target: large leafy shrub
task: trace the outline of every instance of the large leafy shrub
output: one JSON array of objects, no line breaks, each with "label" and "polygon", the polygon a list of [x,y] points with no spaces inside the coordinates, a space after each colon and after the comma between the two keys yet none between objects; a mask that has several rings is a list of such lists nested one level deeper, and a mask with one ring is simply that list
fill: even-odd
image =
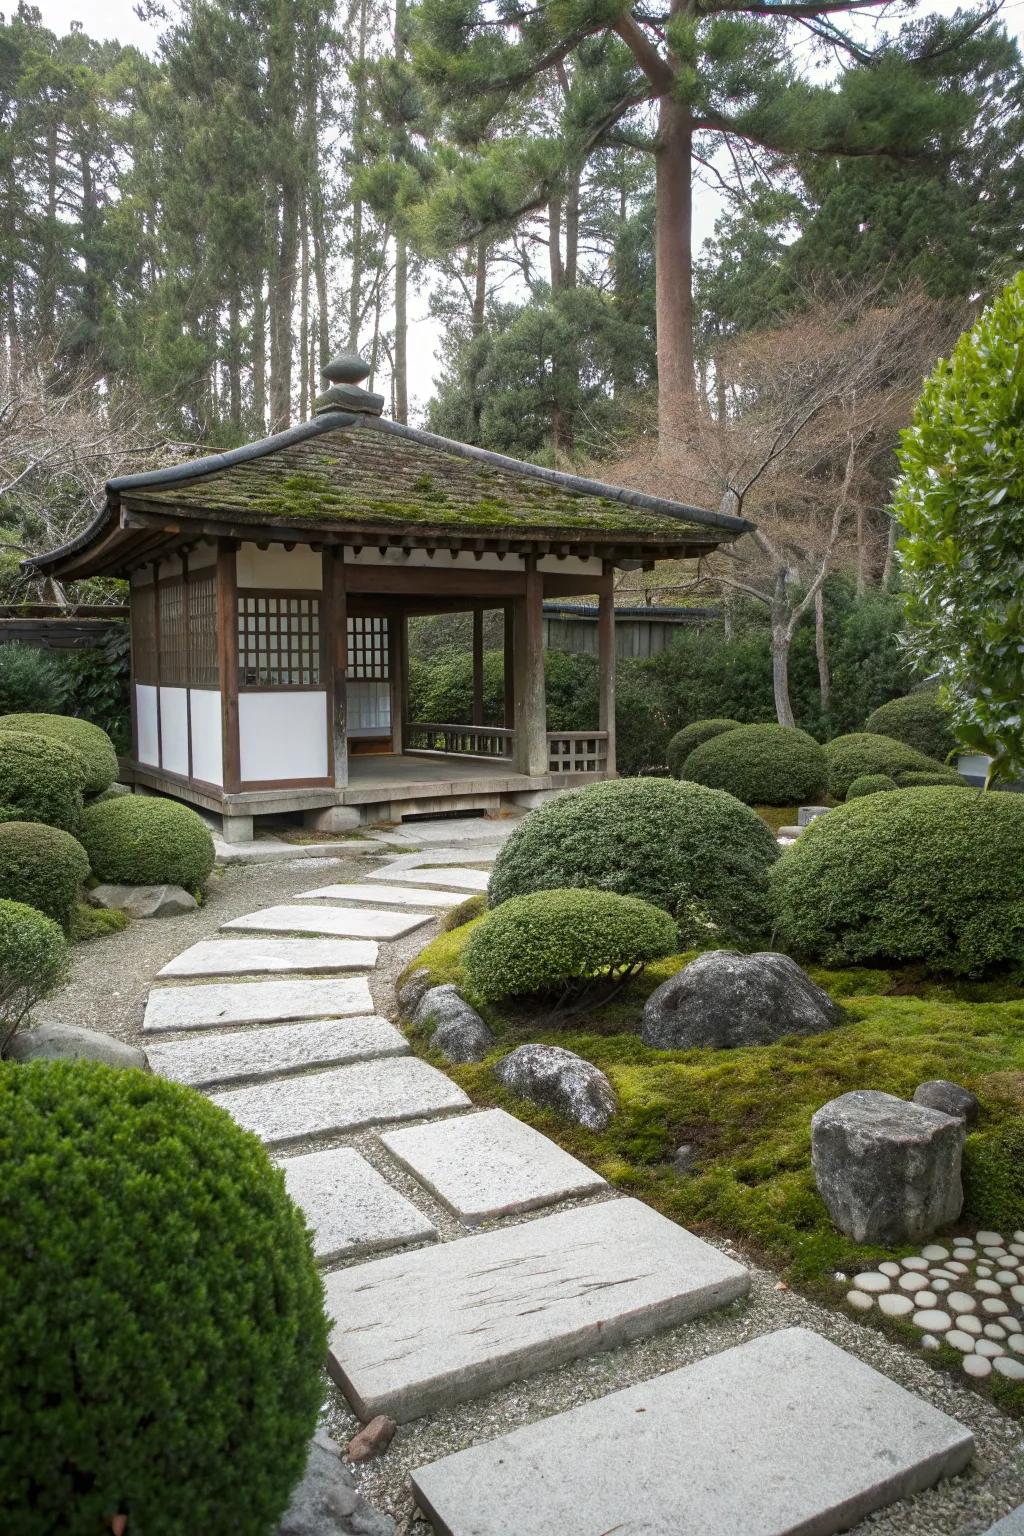
[{"label": "large leafy shrub", "polygon": [[698,746],[718,735],[738,727],[742,722],[720,717],[695,721],[677,731],[669,740],[666,759],[669,770],[673,777],[679,778],[685,761]]},{"label": "large leafy shrub", "polygon": [[869,795],[881,792],[895,791],[899,787],[894,779],[885,774],[866,774],[854,779],[847,789],[845,799],[849,801]]},{"label": "large leafy shrub", "polygon": [[89,874],[89,860],[83,846],[67,831],[40,823],[9,821],[0,824],[0,897],[29,905],[67,927],[83,883]]},{"label": "large leafy shrub", "polygon": [[66,977],[68,948],[64,933],[58,924],[34,908],[21,902],[0,898],[0,1058],[4,1055],[12,1037],[36,1003],[49,994]]},{"label": "large leafy shrub", "polygon": [[0,1065],[0,1361],[1,1525],[6,1536],[37,1536],[42,1531],[104,1532],[116,1515],[126,1515],[128,1530],[158,1536],[202,1531],[205,1536],[263,1536],[274,1529],[304,1464],[321,1399],[326,1337],[322,1292],[302,1214],[287,1197],[283,1177],[258,1141],[197,1092],[149,1074],[79,1061]]},{"label": "large leafy shrub", "polygon": [[1004,962],[1019,962],[1024,949],[1024,797],[1008,794],[983,795],[969,788],[933,787],[866,796],[839,807],[812,823],[785,855],[771,875],[779,946],[797,956],[839,965],[892,962],[924,962],[933,972],[975,975]]},{"label": "large leafy shrub", "polygon": [[768,870],[780,854],[773,835],[757,813],[721,791],[665,779],[624,779],[594,785],[564,796],[532,812],[508,839],[495,861],[488,892],[492,907],[531,891],[580,887],[637,896],[676,917],[684,943],[719,935],[739,942],[756,941],[765,933]]},{"label": "large leafy shrub", "polygon": [[70,691],[65,707],[68,713],[92,722],[109,735],[118,753],[129,753],[131,746],[130,690],[130,644],[127,624],[117,624],[101,645],[67,653],[63,664]]},{"label": "large leafy shrub", "polygon": [[474,926],[462,957],[463,971],[474,993],[485,1001],[543,993],[564,1000],[586,991],[592,983],[621,981],[642,969],[646,963],[671,953],[678,947],[676,924],[666,912],[640,899],[597,890],[545,890],[507,900]]},{"label": "large leafy shrub", "polygon": [[57,711],[62,707],[70,690],[69,680],[59,659],[47,652],[17,643],[0,644],[0,716],[19,711]]},{"label": "large leafy shrub", "polygon": [[213,867],[215,854],[211,832],[201,818],[192,810],[178,802],[131,794],[88,806],[83,816],[81,837],[95,875],[102,881],[133,884],[174,884],[190,890],[203,886]]},{"label": "large leafy shrub", "polygon": [[924,388],[899,453],[901,474],[894,493],[892,512],[907,534],[900,548],[910,643],[920,660],[939,667],[949,688],[957,736],[970,748],[992,755],[995,775],[1024,778],[1024,653],[1019,642],[1024,629],[1024,369],[1024,275],[1022,271],[959,340],[948,360],[940,360]]},{"label": "large leafy shrub", "polygon": [[118,770],[117,758],[112,741],[105,731],[86,720],[55,714],[18,713],[0,717],[0,732],[15,731],[43,737],[73,748],[81,758],[85,769],[84,794],[89,795],[101,793],[116,779]]},{"label": "large leafy shrub", "polygon": [[834,738],[824,746],[828,772],[828,792],[837,800],[844,799],[851,783],[864,775],[887,775],[901,785],[905,773],[926,772],[944,776],[951,785],[961,782],[956,772],[929,758],[904,743],[883,735],[861,732]]},{"label": "large leafy shrub", "polygon": [[938,687],[924,687],[912,693],[884,704],[869,715],[864,726],[865,732],[883,735],[902,742],[936,761],[944,762],[957,743],[951,727],[951,711],[941,700]]},{"label": "large leafy shrub", "polygon": [[1011,1232],[1018,1227],[1024,1207],[1024,1117],[1017,1117],[1011,1121],[973,1133],[967,1138],[963,1162],[965,1210],[977,1224]]},{"label": "large leafy shrub", "polygon": [[76,750],[59,742],[36,734],[0,730],[0,821],[12,819],[41,822],[73,832],[78,832],[81,819],[86,771],[82,758]]},{"label": "large leafy shrub", "polygon": [[775,724],[744,726],[713,736],[690,753],[681,769],[683,778],[727,791],[748,805],[791,805],[814,800],[824,792],[827,778],[826,760],[821,745],[804,731]]}]

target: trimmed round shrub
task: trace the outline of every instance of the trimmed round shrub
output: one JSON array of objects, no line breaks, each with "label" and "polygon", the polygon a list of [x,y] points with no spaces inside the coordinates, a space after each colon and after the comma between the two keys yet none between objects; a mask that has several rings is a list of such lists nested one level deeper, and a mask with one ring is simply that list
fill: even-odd
[{"label": "trimmed round shrub", "polygon": [[4,1054],[11,1039],[34,1005],[52,991],[64,980],[67,970],[68,945],[61,927],[34,908],[19,901],[0,899],[0,1057]]},{"label": "trimmed round shrub", "polygon": [[940,700],[938,687],[923,687],[906,696],[889,701],[872,712],[865,722],[864,731],[871,734],[880,734],[902,742],[928,757],[943,763],[956,744],[951,724],[951,712]]},{"label": "trimmed round shrub", "polygon": [[535,994],[559,994],[564,999],[584,991],[596,980],[613,982],[626,979],[650,961],[664,956],[679,948],[675,922],[664,910],[636,898],[598,890],[546,890],[511,899],[492,911],[472,931],[462,956],[462,969],[474,993],[484,1001]]},{"label": "trimmed round shrub", "polygon": [[0,820],[15,819],[45,823],[74,833],[78,832],[81,819],[86,771],[80,755],[73,748],[41,736],[14,731],[0,731]]},{"label": "trimmed round shrub", "polygon": [[741,722],[726,718],[709,718],[692,722],[675,733],[669,741],[666,754],[667,765],[673,777],[679,778],[684,764],[691,752],[704,742],[740,726]]},{"label": "trimmed round shrub", "polygon": [[841,805],[809,826],[772,873],[777,945],[795,956],[840,966],[863,963],[922,962],[934,972],[977,976],[992,966],[1019,961],[1024,948],[1024,797],[1007,794],[981,794],[968,788],[932,787],[869,796]]},{"label": "trimmed round shrub", "polygon": [[799,729],[772,724],[742,726],[711,738],[691,752],[682,769],[682,778],[727,791],[748,805],[790,805],[816,800],[825,790],[827,770],[823,748],[813,737]]},{"label": "trimmed round shrub", "polygon": [[942,764],[927,757],[904,743],[883,735],[861,732],[832,738],[823,748],[827,764],[829,793],[835,800],[843,800],[851,783],[861,776],[884,774],[901,784],[905,773],[912,772],[947,773],[950,783],[960,782],[954,770],[944,770]]},{"label": "trimmed round shrub", "polygon": [[213,868],[215,852],[211,833],[202,819],[188,807],[171,800],[132,795],[109,800],[87,807],[82,819],[82,840],[94,874],[100,881],[133,884],[174,884],[191,891],[203,885]]},{"label": "trimmed round shrub", "polygon": [[739,942],[757,942],[766,935],[768,871],[781,852],[770,830],[757,813],[721,791],[668,779],[624,779],[597,784],[563,796],[531,813],[505,843],[494,864],[488,892],[491,907],[538,890],[588,888],[635,896],[667,911],[676,919],[683,944],[716,936]]},{"label": "trimmed round shrub", "polygon": [[885,774],[861,775],[852,782],[847,790],[845,799],[849,801],[869,795],[877,793],[897,790],[899,786],[893,778]]},{"label": "trimmed round shrub", "polygon": [[921,771],[907,771],[900,774],[898,787],[903,788],[939,786],[963,786],[965,782],[957,770],[940,766],[933,769]]},{"label": "trimmed round shrub", "polygon": [[86,720],[55,714],[12,714],[0,717],[0,732],[15,731],[46,737],[74,749],[81,757],[85,770],[84,794],[89,795],[105,792],[117,777],[118,767],[117,757],[112,741],[105,731]]},{"label": "trimmed round shrub", "polygon": [[89,874],[89,860],[83,846],[68,832],[39,823],[19,821],[0,822],[0,897],[31,906],[66,927],[79,897],[82,885]]},{"label": "trimmed round shrub", "polygon": [[142,1072],[79,1061],[0,1065],[0,1240],[6,1260],[0,1271],[0,1441],[5,1447],[0,1509],[5,1536],[34,1536],[43,1531],[103,1532],[123,1513],[129,1530],[164,1536],[199,1530],[206,1536],[262,1536],[274,1529],[302,1472],[321,1400],[326,1331],[320,1282],[303,1218],[260,1142],[196,1091]]}]

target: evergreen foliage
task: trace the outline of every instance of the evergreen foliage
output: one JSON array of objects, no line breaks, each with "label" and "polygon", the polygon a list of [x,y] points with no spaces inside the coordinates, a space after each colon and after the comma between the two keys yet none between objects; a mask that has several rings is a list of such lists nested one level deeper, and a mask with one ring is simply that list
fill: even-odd
[{"label": "evergreen foliage", "polygon": [[739,726],[741,722],[724,717],[697,720],[679,730],[670,738],[666,751],[666,761],[670,774],[676,778],[682,777],[682,768],[690,754],[700,745],[716,736]]},{"label": "evergreen foliage", "polygon": [[890,737],[900,741],[938,762],[944,762],[957,745],[951,726],[951,712],[941,697],[937,687],[923,687],[904,697],[892,700],[873,711],[864,724],[864,731]]},{"label": "evergreen foliage", "polygon": [[58,828],[38,823],[11,820],[0,823],[0,897],[32,906],[66,927],[89,872],[89,860],[83,847],[71,834]]},{"label": "evergreen foliage", "polygon": [[865,774],[854,779],[850,784],[846,792],[845,801],[851,801],[869,795],[882,792],[894,791],[899,787],[894,779],[886,774]]},{"label": "evergreen foliage", "polygon": [[748,805],[792,805],[817,799],[824,792],[828,771],[824,750],[810,735],[798,729],[771,724],[742,726],[717,734],[694,749],[683,763],[681,778],[727,791]]},{"label": "evergreen foliage", "polygon": [[967,1137],[963,1165],[965,1205],[978,1223],[1002,1231],[1015,1231],[1024,1203],[1024,1121],[1019,1118],[977,1131]]},{"label": "evergreen foliage", "polygon": [[190,808],[175,801],[132,795],[103,801],[85,808],[81,836],[94,874],[100,881],[133,884],[173,884],[194,892],[203,886],[214,867],[215,852],[211,833],[203,820]]},{"label": "evergreen foliage", "polygon": [[912,747],[887,736],[865,732],[853,733],[833,738],[824,747],[828,773],[828,792],[836,800],[844,800],[850,785],[856,778],[871,774],[885,774],[901,785],[906,774],[922,772],[941,775],[952,785],[963,783],[954,769],[943,769],[943,764],[926,757]]},{"label": "evergreen foliage", "polygon": [[0,732],[16,731],[53,740],[75,749],[83,763],[86,775],[83,790],[86,795],[98,794],[106,790],[116,778],[118,770],[117,756],[109,736],[99,727],[85,720],[55,714],[17,713],[0,717]]},{"label": "evergreen foliage", "polygon": [[0,719],[18,711],[31,710],[58,711],[64,703],[69,693],[69,682],[65,672],[55,657],[39,649],[16,643],[0,643]]},{"label": "evergreen foliage", "polygon": [[80,754],[72,747],[45,736],[0,729],[0,821],[11,820],[41,822],[75,833],[80,830],[86,769]]},{"label": "evergreen foliage", "polygon": [[4,1056],[11,1039],[37,1002],[54,990],[67,976],[68,946],[60,925],[44,915],[32,905],[0,896],[0,1059]]}]

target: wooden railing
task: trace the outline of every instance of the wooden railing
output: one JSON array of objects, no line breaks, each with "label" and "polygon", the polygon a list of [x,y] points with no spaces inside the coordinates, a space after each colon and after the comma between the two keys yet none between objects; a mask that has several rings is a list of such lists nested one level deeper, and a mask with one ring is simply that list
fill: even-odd
[{"label": "wooden railing", "polygon": [[504,728],[445,723],[406,722],[403,728],[403,745],[406,752],[426,752],[507,760],[514,755],[514,731]]},{"label": "wooden railing", "polygon": [[555,775],[566,775],[604,772],[607,766],[608,732],[547,732],[549,765],[549,772]]}]

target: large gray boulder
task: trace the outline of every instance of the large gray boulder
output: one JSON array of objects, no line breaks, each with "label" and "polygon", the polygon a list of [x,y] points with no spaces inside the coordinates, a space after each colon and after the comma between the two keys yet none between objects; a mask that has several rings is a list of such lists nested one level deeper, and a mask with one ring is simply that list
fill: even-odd
[{"label": "large gray boulder", "polygon": [[428,989],[422,994],[413,1014],[413,1025],[429,1030],[431,1046],[452,1063],[476,1062],[482,1060],[495,1043],[494,1036],[482,1018],[461,995],[454,984],[450,983]]},{"label": "large gray boulder", "polygon": [[88,900],[97,907],[125,912],[131,917],[140,919],[178,915],[196,910],[199,904],[192,894],[177,885],[139,885],[106,883],[98,885],[87,892]]},{"label": "large gray boulder", "polygon": [[724,1048],[769,1044],[786,1035],[809,1035],[834,1028],[844,1020],[842,1010],[786,955],[770,952],[746,955],[724,950],[703,953],[656,989],[645,1004],[642,1028],[643,1043],[659,1049]]},{"label": "large gray boulder", "polygon": [[980,1106],[978,1099],[971,1091],[956,1083],[946,1080],[930,1080],[918,1085],[913,1095],[913,1103],[924,1105],[965,1121],[968,1126],[973,1125],[979,1120]]},{"label": "large gray boulder", "polygon": [[54,1022],[21,1031],[14,1036],[7,1050],[7,1059],[22,1062],[37,1060],[92,1060],[116,1067],[150,1070],[146,1052],[106,1034],[63,1023]]},{"label": "large gray boulder", "polygon": [[277,1536],[394,1536],[395,1524],[391,1518],[370,1506],[357,1491],[353,1477],[342,1461],[340,1448],[324,1431],[317,1431],[312,1439],[305,1473],[293,1492],[290,1504],[278,1528]]},{"label": "large gray boulder", "polygon": [[963,1204],[961,1165],[965,1139],[965,1121],[879,1091],[857,1090],[827,1102],[812,1118],[812,1159],[817,1187],[837,1228],[858,1242],[917,1243],[956,1220]]},{"label": "large gray boulder", "polygon": [[499,1081],[512,1092],[542,1107],[550,1108],[589,1129],[599,1131],[607,1127],[618,1108],[616,1095],[607,1077],[593,1064],[563,1048],[545,1044],[525,1044],[496,1063],[494,1070]]},{"label": "large gray boulder", "polygon": [[413,1014],[417,1006],[430,986],[430,970],[425,967],[419,967],[414,971],[397,991],[396,998],[399,1010],[403,1016],[409,1016]]}]

